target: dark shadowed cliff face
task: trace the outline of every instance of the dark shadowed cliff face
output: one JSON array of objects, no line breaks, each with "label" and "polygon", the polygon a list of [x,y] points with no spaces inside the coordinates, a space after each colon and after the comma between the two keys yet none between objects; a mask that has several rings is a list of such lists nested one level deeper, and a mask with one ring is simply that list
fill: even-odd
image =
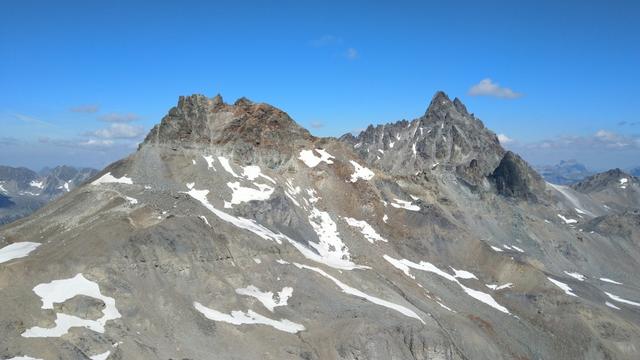
[{"label": "dark shadowed cliff face", "polygon": [[314,138],[278,108],[241,99],[232,104],[200,95],[182,97],[132,155],[107,167],[89,181],[25,219],[0,229],[0,358],[27,356],[40,359],[496,359],[637,359],[640,349],[640,283],[637,215],[626,195],[639,191],[637,181],[630,179],[627,187],[590,192],[545,183],[520,157],[501,148],[495,136],[459,102],[437,92],[424,117],[370,128],[356,137]]},{"label": "dark shadowed cliff face", "polygon": [[545,186],[543,179],[519,156],[509,150],[504,156],[498,166],[489,177],[490,181],[494,184],[497,192],[502,195],[527,200],[534,201],[538,200],[536,194],[542,194],[544,190]]}]

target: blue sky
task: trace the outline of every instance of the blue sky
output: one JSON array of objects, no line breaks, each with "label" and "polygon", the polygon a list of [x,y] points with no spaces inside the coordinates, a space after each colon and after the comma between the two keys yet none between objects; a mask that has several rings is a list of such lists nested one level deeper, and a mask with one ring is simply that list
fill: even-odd
[{"label": "blue sky", "polygon": [[59,164],[102,167],[134,150],[137,142],[175,104],[179,95],[201,93],[212,96],[220,92],[228,102],[243,96],[280,107],[315,134],[336,136],[374,124],[421,116],[434,92],[440,89],[461,100],[496,133],[502,134],[505,145],[519,152],[536,165],[574,158],[596,169],[640,165],[640,120],[637,97],[640,80],[640,3],[636,1],[471,1],[467,2],[393,1],[295,1],[274,2],[100,1],[24,1],[4,3],[0,23],[0,164],[22,165],[34,168]]}]

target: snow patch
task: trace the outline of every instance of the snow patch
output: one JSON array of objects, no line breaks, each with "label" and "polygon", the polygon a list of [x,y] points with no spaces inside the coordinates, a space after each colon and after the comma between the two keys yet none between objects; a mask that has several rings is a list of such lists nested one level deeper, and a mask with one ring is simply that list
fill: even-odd
[{"label": "snow patch", "polygon": [[387,240],[380,236],[375,230],[372,226],[365,221],[358,220],[353,218],[346,217],[344,218],[348,225],[359,228],[364,237],[371,243],[373,243],[376,241],[380,241],[387,242]]},{"label": "snow patch", "polygon": [[221,156],[218,156],[218,159],[224,170],[226,171],[234,177],[239,177],[234,171],[231,166],[229,161],[230,160],[225,157]]},{"label": "snow patch", "polygon": [[250,165],[242,168],[243,170],[243,176],[249,180],[252,181],[258,178],[259,177],[261,177],[273,183],[274,184],[276,184],[276,181],[270,177],[262,173],[260,167],[255,165]]},{"label": "snow patch", "polygon": [[492,245],[490,245],[491,249],[497,252],[502,252],[504,251],[500,248]]},{"label": "snow patch", "polygon": [[114,183],[129,184],[129,185],[133,184],[133,182],[131,178],[126,177],[126,174],[120,178],[117,178],[113,176],[110,172],[109,172],[104,175],[92,183],[93,185],[97,185],[109,183]]},{"label": "snow patch", "polygon": [[301,269],[307,269],[313,271],[334,282],[344,293],[362,298],[377,305],[383,306],[396,311],[404,315],[418,320],[425,325],[425,322],[412,310],[401,305],[378,298],[367,294],[357,289],[351,287],[318,268],[300,264],[298,263],[294,263],[295,266]]},{"label": "snow patch", "polygon": [[394,199],[394,202],[391,203],[392,206],[396,208],[401,208],[412,211],[419,211],[420,207],[417,205],[415,205],[408,201],[398,199]]},{"label": "snow patch", "polygon": [[203,154],[203,157],[207,163],[208,169],[212,169],[215,171],[217,171],[214,165],[214,161],[215,161],[213,156],[212,155],[208,155],[204,156]]},{"label": "snow patch", "polygon": [[602,278],[598,279],[601,280],[601,281],[610,283],[618,285],[623,285],[623,283],[607,278]]},{"label": "snow patch", "polygon": [[485,284],[487,287],[493,290],[500,290],[513,287],[513,284],[511,283],[507,283],[502,285],[494,284]]},{"label": "snow patch", "polygon": [[564,271],[565,274],[574,278],[580,281],[584,281],[586,277],[583,275],[579,273],[575,272],[570,272]]},{"label": "snow patch", "polygon": [[616,295],[611,293],[605,292],[606,295],[613,300],[617,302],[623,303],[631,305],[640,307],[640,303],[628,300],[627,300]]},{"label": "snow patch", "polygon": [[561,289],[568,295],[578,297],[571,291],[573,291],[568,285],[557,280],[555,280],[549,277],[547,277],[548,280]]},{"label": "snow patch", "polygon": [[42,180],[38,181],[34,180],[30,182],[30,186],[33,187],[40,188],[38,189],[43,189],[44,187],[44,182]]},{"label": "snow patch", "polygon": [[560,214],[557,214],[557,216],[563,220],[566,224],[574,224],[578,222],[577,220],[569,218],[567,218]]},{"label": "snow patch", "polygon": [[251,285],[245,288],[240,288],[235,290],[236,294],[252,297],[256,299],[262,303],[269,311],[273,312],[275,307],[286,306],[289,298],[291,297],[293,292],[293,288],[289,287],[283,287],[281,291],[280,291],[275,294],[271,291],[265,292],[261,291],[258,287]]},{"label": "snow patch", "polygon": [[[195,188],[190,190],[187,194],[199,202],[206,208],[221,219],[243,229],[247,230],[264,239],[276,242],[277,244],[281,244],[283,240],[287,241],[299,251],[306,258],[326,265],[337,269],[346,270],[350,270],[358,268],[364,269],[369,267],[354,264],[348,259],[343,259],[339,256],[335,256],[335,252],[331,256],[321,253],[313,251],[304,245],[281,233],[276,233],[253,220],[240,217],[233,216],[216,208],[208,201],[207,196],[210,190],[196,190]],[[315,244],[314,248],[320,248],[324,248]]]},{"label": "snow patch", "polygon": [[350,163],[354,166],[355,171],[351,176],[351,177],[350,181],[354,183],[359,179],[368,180],[372,179],[374,175],[374,174],[371,170],[367,168],[362,166],[356,162],[350,159]]},{"label": "snow patch", "polygon": [[619,310],[620,310],[620,308],[613,304],[607,301],[605,303],[606,307],[607,306],[614,309]]},{"label": "snow patch", "polygon": [[92,360],[105,360],[109,357],[110,353],[110,351],[106,351],[106,352],[99,354],[94,355],[89,358]]},{"label": "snow patch", "polygon": [[96,320],[85,319],[75,316],[62,313],[56,313],[55,327],[51,328],[33,327],[22,333],[22,337],[59,337],[68,333],[69,329],[75,327],[84,327],[96,332],[104,333],[105,329],[105,325],[108,321],[120,318],[121,316],[116,307],[114,298],[103,295],[100,290],[98,284],[85,278],[81,273],[72,278],[59,280],[37,285],[33,290],[41,299],[43,303],[42,309],[53,309],[54,303],[62,303],[79,295],[91,297],[102,301],[106,305],[102,311],[103,316]]},{"label": "snow patch", "polygon": [[0,264],[14,259],[26,257],[27,256],[38,247],[42,244],[39,243],[31,242],[17,242],[8,245],[0,249]]},{"label": "snow patch", "polygon": [[[458,281],[460,280],[455,276],[460,274],[454,269],[457,275],[451,275],[443,271],[434,265],[428,262],[422,261],[418,264],[406,259],[395,259],[385,254],[383,258],[412,278],[416,278],[410,273],[410,268],[433,273],[455,283],[462,288],[463,291],[468,295],[502,312],[509,314],[508,309],[496,302],[489,294],[476,290],[467,287]],[[466,278],[463,276],[468,276],[472,273],[464,274],[460,278]]]},{"label": "snow patch", "polygon": [[231,202],[226,204],[230,207],[244,202],[255,201],[264,201],[270,198],[274,190],[275,189],[265,184],[253,183],[259,189],[244,187],[242,187],[239,182],[230,182],[226,184],[233,192]]},{"label": "snow patch", "polygon": [[290,321],[286,319],[276,320],[261,315],[251,310],[246,312],[240,311],[232,311],[231,314],[226,314],[207,307],[197,302],[194,302],[194,306],[197,311],[201,313],[207,318],[211,320],[224,322],[235,325],[252,324],[260,324],[270,326],[278,330],[290,333],[296,333],[305,330],[305,326]]},{"label": "snow patch", "polygon": [[138,204],[138,200],[132,197],[126,196],[125,197],[126,201],[131,205],[135,205]]},{"label": "snow patch", "polygon": [[302,150],[299,155],[298,159],[304,162],[307,166],[312,168],[316,166],[321,162],[324,162],[328,164],[333,164],[333,161],[331,159],[336,158],[331,155],[323,149],[315,149],[316,152],[321,155],[319,157],[314,154],[314,150]]}]

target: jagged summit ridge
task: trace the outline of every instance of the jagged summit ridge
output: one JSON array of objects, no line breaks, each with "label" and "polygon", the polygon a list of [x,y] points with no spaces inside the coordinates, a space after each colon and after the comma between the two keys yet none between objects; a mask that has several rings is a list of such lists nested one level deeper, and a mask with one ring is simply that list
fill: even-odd
[{"label": "jagged summit ridge", "polygon": [[404,120],[391,124],[371,126],[356,136],[345,135],[339,139],[353,146],[355,151],[369,163],[396,174],[413,175],[419,172],[444,168],[452,169],[468,182],[475,185],[484,184],[484,179],[497,167],[505,151],[500,145],[496,135],[485,127],[481,121],[467,111],[463,103],[457,97],[452,101],[444,92],[438,91],[433,97],[424,115],[412,121]]},{"label": "jagged summit ridge", "polygon": [[232,104],[225,103],[219,94],[212,98],[197,94],[179,97],[178,104],[170,110],[160,123],[152,129],[144,140],[144,144],[166,144],[190,146],[196,145],[219,144],[235,141],[243,141],[255,146],[280,146],[293,139],[300,138],[311,138],[309,132],[298,125],[283,111],[266,103],[255,103],[246,98],[242,97]]}]

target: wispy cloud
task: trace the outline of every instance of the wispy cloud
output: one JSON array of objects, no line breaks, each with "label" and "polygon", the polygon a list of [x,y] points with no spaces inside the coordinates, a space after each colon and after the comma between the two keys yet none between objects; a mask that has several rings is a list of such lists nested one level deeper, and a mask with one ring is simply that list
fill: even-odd
[{"label": "wispy cloud", "polygon": [[100,121],[116,123],[122,123],[131,122],[141,119],[139,118],[141,117],[136,114],[132,113],[110,113],[99,116],[98,118]]},{"label": "wispy cloud", "polygon": [[514,140],[506,135],[501,133],[497,135],[500,144],[505,145],[513,142]]},{"label": "wispy cloud", "polygon": [[359,53],[358,52],[355,48],[348,48],[345,53],[345,57],[350,60],[354,60],[358,58],[359,57]]},{"label": "wispy cloud", "polygon": [[94,137],[102,139],[130,139],[137,138],[144,134],[144,128],[140,126],[136,126],[123,123],[115,123],[106,128],[96,130],[91,132],[85,133],[85,137],[86,136]]},{"label": "wispy cloud", "polygon": [[36,125],[52,126],[54,125],[50,123],[25,114],[16,113],[12,115],[18,120],[29,124]]},{"label": "wispy cloud", "polygon": [[69,108],[69,111],[77,113],[95,113],[99,111],[99,105],[95,104],[84,104]]},{"label": "wispy cloud", "polygon": [[616,124],[619,126],[635,126],[640,125],[640,121],[621,121]]},{"label": "wispy cloud", "polygon": [[327,34],[318,38],[311,41],[310,40],[310,45],[314,47],[321,47],[333,45],[337,45],[342,43],[342,39],[339,37],[333,35]]},{"label": "wispy cloud", "polygon": [[640,136],[636,135],[624,135],[606,130],[599,130],[593,134],[584,136],[562,136],[554,138],[526,144],[521,144],[522,147],[528,149],[542,149],[546,150],[561,149],[570,149],[578,151],[583,150],[596,151],[600,150],[604,151],[619,150],[640,149]]},{"label": "wispy cloud", "polygon": [[323,122],[319,121],[313,121],[310,123],[310,127],[315,129],[319,129],[324,127],[326,125]]},{"label": "wispy cloud", "polygon": [[523,96],[523,94],[516,92],[509,88],[500,86],[498,83],[494,83],[491,78],[485,78],[478,83],[474,85],[469,89],[468,94],[471,96],[488,96],[501,98],[508,99],[515,99]]}]

